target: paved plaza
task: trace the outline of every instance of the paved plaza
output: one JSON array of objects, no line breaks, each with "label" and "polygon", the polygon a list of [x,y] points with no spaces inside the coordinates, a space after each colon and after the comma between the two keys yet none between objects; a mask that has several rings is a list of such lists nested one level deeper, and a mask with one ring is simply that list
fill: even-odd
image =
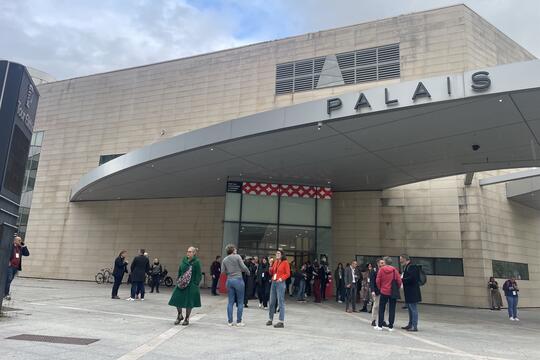
[{"label": "paved plaza", "polygon": [[[424,305],[420,307],[420,332],[412,334],[400,330],[377,332],[370,326],[369,315],[364,313],[347,314],[333,300],[323,304],[287,302],[286,329],[266,328],[267,312],[257,308],[257,301],[252,301],[244,313],[245,328],[227,327],[225,311],[226,297],[212,297],[207,290],[203,290],[202,309],[195,309],[190,327],[174,327],[173,322],[177,310],[167,305],[171,290],[166,288],[159,294],[148,294],[145,301],[130,302],[110,299],[110,286],[91,283],[17,278],[13,286],[13,301],[3,303],[7,309],[0,321],[0,359],[120,359],[124,360],[145,359],[265,359],[272,357],[299,359],[361,358],[384,359],[512,359],[520,358],[540,359],[538,340],[540,333],[540,309],[521,310],[519,323],[509,322],[505,311],[495,312],[484,310]],[[20,334],[74,337],[99,339],[90,345],[73,345],[5,339]],[[398,304],[397,327],[405,325],[407,316]],[[125,299],[128,295],[128,285],[122,285],[120,295]]]}]

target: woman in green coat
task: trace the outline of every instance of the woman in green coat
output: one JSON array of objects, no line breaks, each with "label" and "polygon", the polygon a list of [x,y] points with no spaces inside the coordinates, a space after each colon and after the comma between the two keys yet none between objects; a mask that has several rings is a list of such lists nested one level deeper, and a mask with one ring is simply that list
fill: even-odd
[{"label": "woman in green coat", "polygon": [[[200,262],[196,255],[197,251],[196,247],[189,247],[187,251],[187,255],[183,258],[178,271],[178,279],[191,267],[192,273],[191,278],[187,286],[183,290],[176,286],[173,292],[170,300],[168,304],[177,308],[178,313],[175,325],[181,324],[185,326],[189,325],[189,318],[193,307],[201,307],[201,301],[199,288],[199,284],[202,278]],[[186,308],[186,315],[185,320],[182,314],[182,309]]]}]

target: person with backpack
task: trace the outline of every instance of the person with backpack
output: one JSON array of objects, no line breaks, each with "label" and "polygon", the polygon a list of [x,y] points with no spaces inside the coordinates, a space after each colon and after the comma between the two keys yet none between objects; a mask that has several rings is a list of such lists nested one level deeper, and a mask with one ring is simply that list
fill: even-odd
[{"label": "person with backpack", "polygon": [[420,285],[425,283],[425,274],[422,280],[422,272],[420,267],[411,263],[410,257],[406,254],[402,254],[400,257],[400,262],[403,268],[402,278],[405,300],[409,315],[409,320],[408,325],[401,328],[407,331],[415,332],[418,331],[418,311],[417,304],[422,301]]},{"label": "person with backpack", "polygon": [[[198,250],[192,246],[188,248],[186,256],[182,260],[179,266],[177,284],[173,292],[168,304],[177,308],[178,315],[174,324],[185,326],[189,325],[189,319],[193,308],[197,307],[201,307],[201,299],[199,285],[202,277],[200,261],[196,255]],[[185,320],[182,313],[184,307],[186,310],[186,315]]]}]

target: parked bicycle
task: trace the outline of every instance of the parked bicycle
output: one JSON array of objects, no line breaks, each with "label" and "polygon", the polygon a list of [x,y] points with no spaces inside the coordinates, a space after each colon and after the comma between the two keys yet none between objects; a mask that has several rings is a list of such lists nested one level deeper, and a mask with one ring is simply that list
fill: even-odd
[{"label": "parked bicycle", "polygon": [[115,280],[114,279],[112,275],[112,269],[110,268],[102,268],[95,276],[95,280],[97,284],[110,283],[111,283]]}]

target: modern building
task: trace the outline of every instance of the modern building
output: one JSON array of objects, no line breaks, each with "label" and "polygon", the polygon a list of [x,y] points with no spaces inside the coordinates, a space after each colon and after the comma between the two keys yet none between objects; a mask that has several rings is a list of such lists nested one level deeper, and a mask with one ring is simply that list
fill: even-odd
[{"label": "modern building", "polygon": [[520,279],[522,306],[540,306],[540,213],[527,189],[507,194],[506,183],[515,178],[535,182],[515,169],[539,166],[540,110],[540,63],[527,51],[466,6],[457,5],[165,62],[43,84],[35,128],[40,152],[26,234],[33,255],[25,263],[24,275],[60,279],[92,280],[99,269],[110,265],[119,251],[126,248],[132,256],[142,247],[174,272],[188,245],[195,245],[206,269],[227,243],[235,242],[246,255],[268,255],[281,246],[296,263],[326,255],[332,266],[358,259],[362,264],[384,255],[410,254],[430,275],[423,291],[426,303],[487,307],[487,278],[493,274],[502,279],[515,273]]}]

